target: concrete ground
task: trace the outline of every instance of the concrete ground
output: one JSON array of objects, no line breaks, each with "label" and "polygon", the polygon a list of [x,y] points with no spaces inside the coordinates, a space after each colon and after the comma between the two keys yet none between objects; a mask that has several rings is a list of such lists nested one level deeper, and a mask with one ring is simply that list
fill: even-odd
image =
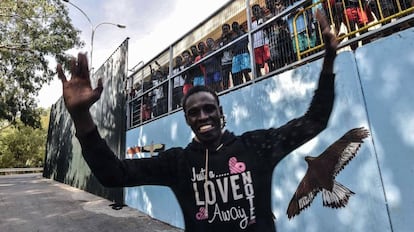
[{"label": "concrete ground", "polygon": [[0,232],[7,232],[79,232],[87,231],[112,232],[135,231],[146,232],[178,232],[182,230],[161,222],[141,213],[135,209],[124,207],[119,210],[114,210],[109,206],[112,202],[100,197],[58,182],[43,178],[39,172],[38,174],[25,174],[0,176]]}]

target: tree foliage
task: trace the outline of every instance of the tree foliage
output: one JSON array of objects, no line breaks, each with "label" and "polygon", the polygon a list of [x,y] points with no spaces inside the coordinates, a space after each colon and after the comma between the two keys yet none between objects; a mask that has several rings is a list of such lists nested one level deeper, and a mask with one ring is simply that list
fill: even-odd
[{"label": "tree foliage", "polygon": [[0,168],[32,167],[39,167],[43,165],[43,160],[45,155],[45,151],[47,136],[50,110],[38,109],[41,124],[40,128],[33,128],[29,126],[26,126],[18,119],[14,125],[0,129]]},{"label": "tree foliage", "polygon": [[84,46],[79,37],[79,31],[74,28],[69,17],[66,6],[59,0],[0,0],[0,7],[0,116],[0,120],[5,120],[12,124],[16,124],[18,117],[23,124],[36,128],[40,127],[40,115],[37,109],[36,96],[43,85],[49,83],[53,77],[55,72],[55,68],[49,66],[49,60],[55,60],[60,63],[68,64],[68,56],[64,52],[72,48]]}]

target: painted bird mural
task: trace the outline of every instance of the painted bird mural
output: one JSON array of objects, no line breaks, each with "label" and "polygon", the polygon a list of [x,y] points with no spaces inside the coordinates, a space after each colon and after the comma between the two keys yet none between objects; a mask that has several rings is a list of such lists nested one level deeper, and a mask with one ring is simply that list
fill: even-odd
[{"label": "painted bird mural", "polygon": [[317,157],[306,156],[304,160],[308,163],[308,168],[306,173],[299,185],[289,204],[287,211],[288,218],[290,219],[297,215],[304,209],[309,207],[318,192],[322,191],[323,206],[327,207],[336,208],[345,207],[349,200],[350,196],[354,194],[350,189],[335,181],[335,178],[338,174],[356,155],[364,139],[369,136],[369,131],[363,127],[351,129],[340,138],[332,144],[321,154]]}]

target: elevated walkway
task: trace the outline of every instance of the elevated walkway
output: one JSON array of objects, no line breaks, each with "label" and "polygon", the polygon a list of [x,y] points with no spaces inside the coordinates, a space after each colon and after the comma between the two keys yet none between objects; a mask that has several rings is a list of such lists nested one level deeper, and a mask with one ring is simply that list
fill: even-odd
[{"label": "elevated walkway", "polygon": [[79,232],[84,231],[117,232],[130,231],[151,232],[155,231],[162,232],[178,232],[182,230],[170,226],[162,222],[151,218],[135,209],[127,207],[117,210],[112,209],[110,201],[86,192],[52,180],[43,178],[41,173],[25,174],[0,176],[0,231],[5,232],[26,232],[30,231],[53,232],[57,231],[64,232],[68,231]]}]

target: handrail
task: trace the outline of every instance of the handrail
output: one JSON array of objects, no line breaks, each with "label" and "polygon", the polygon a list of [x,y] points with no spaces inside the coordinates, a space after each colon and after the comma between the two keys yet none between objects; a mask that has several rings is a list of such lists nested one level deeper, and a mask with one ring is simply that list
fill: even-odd
[{"label": "handrail", "polygon": [[[233,46],[241,40],[249,39],[249,51],[252,62],[254,64],[253,42],[252,35],[258,32],[267,30],[273,27],[279,19],[293,20],[288,22],[293,24],[290,32],[292,33],[293,45],[296,55],[296,60],[286,62],[284,67],[278,67],[270,73],[262,76],[258,78],[253,70],[250,74],[252,76],[251,81],[247,82],[236,87],[223,90],[219,93],[220,95],[259,81],[283,70],[290,69],[307,62],[318,58],[323,55],[323,44],[322,34],[319,25],[313,20],[309,20],[311,15],[305,15],[314,13],[314,9],[322,7],[320,6],[328,0],[321,0],[311,4],[308,0],[299,0],[288,6],[280,13],[271,17],[267,17],[265,22],[253,29],[248,23],[248,29],[247,33],[233,40],[224,46],[217,49],[207,55],[197,62],[185,68],[178,73],[172,74],[173,51],[173,46],[170,46],[169,66],[170,68],[169,75],[164,76],[165,79],[161,81],[156,85],[139,93],[134,97],[128,99],[127,103],[130,109],[134,106],[140,108],[134,108],[135,112],[141,115],[131,114],[127,115],[131,123],[133,119],[139,119],[130,124],[127,129],[131,129],[143,124],[159,119],[159,118],[177,112],[179,108],[171,108],[172,100],[172,80],[177,77],[189,71],[210,58],[219,54]],[[325,9],[329,21],[333,24],[335,17],[339,15],[347,26],[348,31],[344,34],[338,36],[338,40],[342,42],[338,45],[338,49],[373,37],[378,35],[378,33],[398,25],[403,21],[408,21],[413,19],[412,15],[407,19],[403,16],[414,11],[414,5],[403,10],[398,2],[398,12],[387,16],[382,10],[381,4],[379,0],[374,0],[378,7],[376,14],[380,15],[375,22],[368,23],[364,22],[362,26],[351,31],[348,17],[343,10],[335,12],[329,0]],[[154,115],[147,119],[142,120],[142,101],[144,97],[151,97],[153,90],[165,87],[164,85],[168,85],[168,93],[167,112],[160,115]],[[305,27],[298,33],[297,21],[302,14]],[[381,29],[368,31],[368,29],[381,24]],[[135,71],[134,74],[149,67],[146,65]],[[396,24],[387,22],[399,17]],[[313,24],[313,29],[309,31],[308,27],[309,23]],[[359,0],[358,7],[362,9],[362,0]],[[342,6],[345,6],[345,0],[341,0]],[[156,103],[152,102],[149,106],[153,107]],[[303,44],[298,40],[302,37]],[[250,15],[246,12],[248,20]],[[342,41],[345,37],[348,41]],[[247,21],[251,24],[251,19]],[[361,35],[355,36],[359,33]],[[254,69],[254,66],[250,68]]]},{"label": "handrail", "polygon": [[[343,15],[335,17],[344,17],[344,18],[348,33],[338,36],[337,40],[341,41],[346,38],[354,36],[358,34],[360,35],[365,32],[369,29],[379,25],[384,25],[389,21],[393,19],[400,18],[410,13],[414,12],[414,5],[408,8],[403,10],[399,1],[397,0],[397,8],[398,12],[385,17],[384,16],[380,0],[376,0],[377,7],[380,15],[376,20],[368,23],[364,23],[364,25],[351,31],[350,21],[347,14],[343,13]],[[308,46],[308,48],[301,51],[299,43],[299,32],[297,31],[296,24],[298,17],[310,10],[315,9],[317,6],[327,2],[328,9],[327,10],[329,20],[332,26],[334,20],[333,7],[336,6],[331,6],[331,2],[328,0],[321,0],[307,6],[296,13],[293,18],[293,22],[295,45],[298,60],[301,60],[304,56],[320,50],[323,48],[323,42],[322,38],[320,38],[321,44],[313,46]],[[364,10],[362,2],[364,0],[358,0],[358,9]],[[346,9],[345,0],[341,0],[342,9]],[[355,40],[345,43],[345,45],[349,45],[351,42],[355,42]],[[321,36],[320,28],[318,28],[320,37]],[[356,41],[361,40],[366,37],[362,37]],[[310,33],[306,32],[307,36]],[[305,14],[304,17],[306,19]]]},{"label": "handrail", "polygon": [[41,167],[38,168],[0,168],[0,175],[20,174],[29,173],[36,173],[43,172],[43,168]]}]

